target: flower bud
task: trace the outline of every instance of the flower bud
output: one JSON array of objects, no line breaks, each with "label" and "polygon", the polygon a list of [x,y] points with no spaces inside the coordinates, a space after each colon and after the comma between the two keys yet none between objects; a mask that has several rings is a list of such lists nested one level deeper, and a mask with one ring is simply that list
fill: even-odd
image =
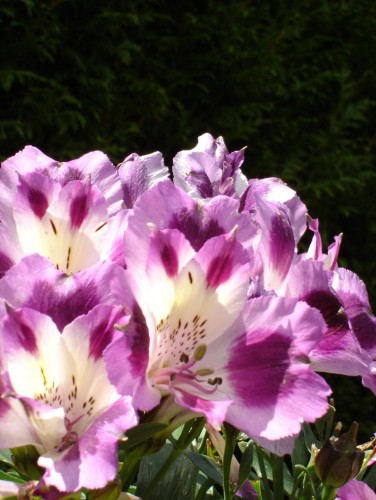
[{"label": "flower bud", "polygon": [[358,474],[364,458],[364,452],[357,448],[356,443],[356,438],[358,427],[358,423],[354,422],[348,431],[337,438],[333,437],[326,441],[321,449],[315,454],[315,470],[317,475],[325,486],[329,486],[337,488],[343,485]]}]

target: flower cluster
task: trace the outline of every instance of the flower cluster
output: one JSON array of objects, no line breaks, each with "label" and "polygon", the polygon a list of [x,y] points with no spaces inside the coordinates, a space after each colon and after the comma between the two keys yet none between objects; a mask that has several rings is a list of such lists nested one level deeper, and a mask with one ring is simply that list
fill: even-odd
[{"label": "flower cluster", "polygon": [[[305,206],[294,191],[277,178],[247,180],[241,171],[245,150],[229,153],[222,139],[203,134],[194,149],[177,153],[172,165],[173,181],[159,151],[146,156],[130,155],[116,169],[102,152],[91,152],[76,160],[60,163],[30,146],[2,163],[0,171],[0,369],[0,448],[35,447],[41,475],[37,486],[55,493],[103,488],[118,475],[118,441],[148,415],[167,424],[171,430],[197,416],[204,417],[214,433],[225,421],[243,432],[268,451],[281,455],[290,452],[304,422],[313,422],[327,412],[330,389],[318,371],[362,376],[365,385],[376,393],[373,361],[376,357],[376,319],[372,316],[365,286],[356,274],[337,265],[341,236],[324,253],[317,220],[309,217]],[[307,252],[298,252],[298,242],[307,230],[313,235]]]}]

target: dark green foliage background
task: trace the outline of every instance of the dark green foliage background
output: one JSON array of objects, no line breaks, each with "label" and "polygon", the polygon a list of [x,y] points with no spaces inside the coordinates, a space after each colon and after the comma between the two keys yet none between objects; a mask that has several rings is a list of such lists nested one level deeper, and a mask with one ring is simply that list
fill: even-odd
[{"label": "dark green foliage background", "polygon": [[[206,131],[224,136],[230,150],[247,146],[246,173],[253,177],[278,176],[295,188],[307,204],[312,216],[320,218],[324,241],[329,245],[334,234],[344,231],[341,264],[357,271],[366,282],[374,305],[376,301],[376,218],[375,203],[376,89],[376,3],[372,0],[238,0],[226,1],[112,0],[0,0],[0,158],[5,159],[30,142],[58,160],[70,159],[93,149],[103,149],[116,164],[133,151],[143,154],[159,149],[163,152],[169,166],[176,151],[193,147],[198,135]],[[353,401],[352,419],[360,413],[369,431],[374,427],[374,399],[358,408],[355,400],[360,401],[360,385],[346,384],[346,389],[334,382],[338,404],[344,412]]]}]

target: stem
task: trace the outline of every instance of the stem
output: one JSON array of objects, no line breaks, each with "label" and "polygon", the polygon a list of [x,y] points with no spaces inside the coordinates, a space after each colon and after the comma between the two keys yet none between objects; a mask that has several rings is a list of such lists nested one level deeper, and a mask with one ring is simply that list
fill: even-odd
[{"label": "stem", "polygon": [[283,468],[283,458],[275,456],[271,453],[271,458],[273,477],[273,496],[274,500],[283,500],[284,496],[284,491]]},{"label": "stem", "polygon": [[317,498],[315,486],[314,482],[307,468],[302,465],[296,465],[295,468],[303,470],[310,484],[312,492],[312,498],[313,500],[317,500]]}]

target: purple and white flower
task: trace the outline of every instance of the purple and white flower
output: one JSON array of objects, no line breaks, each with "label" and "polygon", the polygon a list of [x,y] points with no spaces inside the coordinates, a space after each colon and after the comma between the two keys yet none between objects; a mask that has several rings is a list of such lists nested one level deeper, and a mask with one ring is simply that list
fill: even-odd
[{"label": "purple and white flower", "polygon": [[33,445],[40,455],[38,465],[45,469],[43,479],[45,483],[62,491],[79,491],[82,487],[101,488],[116,476],[118,467],[117,450],[118,440],[125,431],[138,423],[129,396],[120,396],[108,378],[102,353],[111,341],[117,324],[121,328],[128,320],[121,308],[101,305],[84,316],[79,317],[60,332],[50,317],[28,308],[14,309],[9,308],[3,319],[1,330],[1,386],[0,413],[0,447],[5,448]]},{"label": "purple and white flower", "polygon": [[[190,416],[195,414],[204,415],[210,424],[217,428],[225,421],[232,423],[269,449],[282,454],[292,450],[294,437],[299,433],[303,421],[313,421],[326,411],[329,387],[309,366],[309,353],[322,338],[324,321],[318,311],[295,299],[269,297],[247,300],[249,281],[249,271],[253,264],[251,254],[238,242],[236,227],[228,233],[210,238],[196,251],[182,232],[176,229],[158,229],[152,224],[140,224],[139,204],[130,220],[125,237],[127,271],[117,278],[117,284],[113,286],[115,303],[124,303],[134,315],[133,321],[105,352],[112,359],[108,364],[109,376],[120,392],[128,393],[133,384],[135,405],[142,410],[149,410],[156,406],[164,395],[172,395],[180,407],[187,409]],[[121,369],[127,359],[137,362],[138,370],[129,375]]]}]

